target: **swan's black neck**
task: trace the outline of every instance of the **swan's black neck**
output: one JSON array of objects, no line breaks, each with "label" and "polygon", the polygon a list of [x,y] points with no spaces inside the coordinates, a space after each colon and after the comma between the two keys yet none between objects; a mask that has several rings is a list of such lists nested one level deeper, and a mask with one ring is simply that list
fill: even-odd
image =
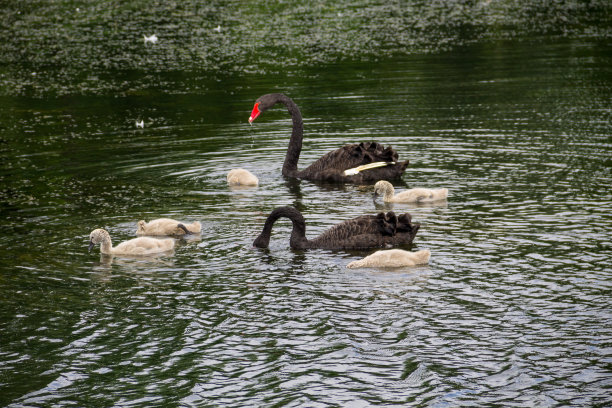
[{"label": "swan's black neck", "polygon": [[303,135],[303,122],[301,113],[297,105],[293,101],[292,99],[282,94],[278,94],[277,103],[283,103],[287,108],[292,118],[293,123],[292,132],[288,148],[282,170],[282,175],[289,177],[296,177],[298,170],[297,166],[302,147]]},{"label": "swan's black neck", "polygon": [[292,221],[293,227],[290,239],[290,247],[294,249],[303,249],[308,247],[309,242],[305,236],[305,221],[301,213],[296,209],[292,207],[279,207],[272,211],[265,222],[263,230],[253,243],[254,247],[264,248],[268,247],[270,239],[272,227],[276,220],[282,217],[288,218]]}]

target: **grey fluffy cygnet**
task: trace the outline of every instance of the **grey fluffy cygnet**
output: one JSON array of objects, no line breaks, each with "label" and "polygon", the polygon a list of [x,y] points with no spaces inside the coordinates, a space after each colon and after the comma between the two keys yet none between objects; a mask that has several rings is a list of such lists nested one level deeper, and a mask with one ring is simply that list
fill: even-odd
[{"label": "grey fluffy cygnet", "polygon": [[121,255],[149,255],[173,250],[175,245],[175,240],[170,238],[164,239],[160,239],[145,237],[135,238],[121,243],[114,248],[109,234],[105,229],[95,229],[90,235],[89,251],[95,245],[100,243],[100,252],[104,254]]},{"label": "grey fluffy cygnet", "polygon": [[230,171],[227,175],[227,181],[228,185],[233,186],[258,186],[258,178],[246,169],[238,168]]},{"label": "grey fluffy cygnet", "polygon": [[347,268],[387,267],[399,267],[412,266],[426,264],[429,262],[430,254],[430,250],[427,249],[413,252],[397,249],[393,249],[389,250],[380,250],[360,260],[351,262],[347,266]]},{"label": "grey fluffy cygnet", "polygon": [[440,189],[414,188],[409,190],[403,191],[396,194],[393,185],[387,181],[381,180],[376,183],[374,187],[374,196],[383,195],[383,202],[400,203],[424,203],[438,201],[447,199],[448,193],[448,189],[444,188]]},{"label": "grey fluffy cygnet", "polygon": [[166,236],[181,236],[187,234],[199,234],[201,231],[201,226],[200,222],[196,221],[191,224],[167,218],[161,218],[147,222],[143,220],[139,220],[136,234],[139,235]]}]

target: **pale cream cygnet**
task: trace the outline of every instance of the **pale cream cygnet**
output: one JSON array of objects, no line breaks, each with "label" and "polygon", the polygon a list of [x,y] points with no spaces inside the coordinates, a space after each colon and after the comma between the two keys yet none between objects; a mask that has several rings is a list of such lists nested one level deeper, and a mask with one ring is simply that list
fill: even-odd
[{"label": "pale cream cygnet", "polygon": [[136,235],[151,235],[156,236],[160,235],[165,236],[181,236],[187,234],[199,234],[201,231],[201,226],[200,222],[196,221],[190,224],[172,219],[164,218],[152,220],[148,223],[143,220],[139,220]]},{"label": "pale cream cygnet", "polygon": [[393,249],[389,250],[380,250],[360,260],[351,262],[347,266],[347,268],[387,267],[391,268],[396,267],[414,266],[428,263],[430,256],[430,250],[428,249],[413,252],[397,249]]},{"label": "pale cream cygnet", "polygon": [[90,233],[90,239],[89,250],[91,250],[95,244],[100,244],[100,252],[104,254],[121,255],[149,255],[163,252],[173,250],[175,245],[175,240],[171,238],[163,239],[144,237],[135,238],[121,243],[115,247],[113,247],[109,233],[103,229],[96,229]]},{"label": "pale cream cygnet", "polygon": [[383,202],[400,203],[422,203],[438,201],[447,199],[448,193],[448,189],[445,188],[439,189],[415,188],[395,194],[393,185],[387,181],[382,180],[377,182],[374,187],[374,196],[383,195]]},{"label": "pale cream cygnet", "polygon": [[246,169],[238,168],[230,171],[227,176],[227,181],[228,185],[233,186],[258,186],[258,178]]}]

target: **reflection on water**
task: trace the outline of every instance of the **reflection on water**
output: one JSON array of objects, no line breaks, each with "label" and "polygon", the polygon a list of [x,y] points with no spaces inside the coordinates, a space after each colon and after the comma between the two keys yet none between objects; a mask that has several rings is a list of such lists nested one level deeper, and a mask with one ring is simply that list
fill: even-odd
[{"label": "reflection on water", "polygon": [[129,266],[130,265],[138,266],[142,265],[146,266],[150,264],[157,264],[169,266],[173,266],[171,262],[161,257],[170,257],[174,255],[174,251],[168,251],[145,256],[110,255],[108,254],[100,254],[100,259],[99,266],[109,266],[112,264]]},{"label": "reflection on water", "polygon": [[[459,406],[463,405],[604,406],[612,405],[610,289],[612,205],[610,162],[612,63],[608,47],[595,33],[578,38],[541,36],[534,43],[521,32],[491,24],[461,26],[437,24],[432,20],[459,21],[458,14],[474,11],[474,20],[487,21],[495,7],[509,12],[499,19],[535,22],[540,14],[549,30],[555,21],[566,28],[608,6],[592,1],[577,18],[555,2],[546,10],[494,2],[440,5],[439,14],[420,14],[421,23],[403,29],[406,19],[426,6],[318,6],[295,14],[288,3],[259,5],[277,16],[266,21],[234,17],[260,12],[245,2],[215,19],[215,5],[174,4],[171,13],[135,3],[96,10],[94,4],[50,19],[36,19],[39,12],[9,4],[1,18],[20,30],[9,40],[3,28],[0,158],[0,299],[0,406],[222,405],[237,406]],[[448,202],[423,205],[387,204],[373,200],[373,186],[336,185],[286,179],[280,175],[292,123],[283,109],[272,110],[253,130],[246,119],[256,97],[275,90],[290,94],[304,114],[305,137],[299,169],[341,145],[371,139],[393,147],[411,163],[397,189],[419,186],[450,188]],[[348,270],[345,265],[373,251],[290,250],[291,222],[282,219],[275,225],[269,251],[251,247],[273,207],[295,205],[307,219],[307,237],[314,237],[342,220],[382,211],[409,212],[421,228],[410,250],[431,249],[430,265],[394,270]],[[203,233],[180,240],[173,255],[141,260],[87,253],[89,231],[105,227],[118,242],[134,237],[137,220],[162,217],[201,221]],[[338,39],[339,54],[363,43],[380,61],[316,64],[320,45],[322,62],[331,59],[328,39]],[[395,49],[407,49],[413,32],[436,26],[439,42],[427,53],[386,57]],[[246,167],[260,179],[260,187],[238,190],[227,187],[226,172],[235,167]],[[351,33],[320,22],[342,13],[341,26],[379,21],[388,12],[386,24],[372,37],[373,25],[348,42]],[[505,38],[509,41],[471,41],[468,33],[481,27],[485,38]],[[242,36],[243,30],[268,24],[268,35]],[[40,33],[40,57],[25,43]],[[210,71],[243,60],[248,69]],[[291,46],[305,38],[303,56],[292,54]],[[243,39],[229,56],[222,53],[234,38]],[[76,52],[100,56],[94,61],[79,61]],[[210,60],[201,71],[184,62]],[[142,34],[155,34],[159,42],[144,44]],[[285,41],[280,33],[295,30],[296,37]],[[396,43],[377,54],[376,46]],[[39,5],[48,12],[59,4]],[[74,25],[58,24],[74,16]],[[41,76],[47,60],[50,75]],[[185,24],[171,24],[180,15]],[[91,36],[109,41],[90,42]]]},{"label": "reflection on water", "polygon": [[240,192],[246,190],[248,191],[249,190],[257,189],[258,186],[254,186],[238,185],[229,185],[228,187],[231,191],[236,192]]},{"label": "reflection on water", "polygon": [[94,262],[92,266],[91,279],[100,282],[108,282],[112,277],[113,270],[112,265],[121,266],[123,271],[128,272],[141,273],[147,270],[148,267],[160,268],[167,267],[173,267],[174,265],[172,258],[167,258],[174,255],[173,251],[169,252],[161,253],[154,256],[120,256],[116,255],[100,254],[99,262]]}]

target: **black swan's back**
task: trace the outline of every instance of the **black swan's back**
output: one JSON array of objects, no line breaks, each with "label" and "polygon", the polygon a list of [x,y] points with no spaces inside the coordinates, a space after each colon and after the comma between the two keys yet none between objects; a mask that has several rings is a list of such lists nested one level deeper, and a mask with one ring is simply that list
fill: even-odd
[{"label": "black swan's back", "polygon": [[[349,144],[326,154],[305,169],[297,173],[297,177],[305,179],[335,182],[350,182],[357,183],[382,180],[390,180],[400,178],[408,165],[408,161],[399,161],[397,152],[390,146],[385,148],[382,144],[375,142],[363,142],[358,144]],[[383,161],[386,165],[361,171],[354,175],[346,174],[345,170]]]},{"label": "black swan's back", "polygon": [[419,223],[411,224],[411,215],[407,213],[397,216],[392,212],[367,215],[348,220],[334,226],[313,240],[308,240],[305,235],[305,222],[301,213],[293,207],[278,207],[268,216],[262,232],[252,244],[257,247],[264,248],[268,246],[272,227],[275,221],[282,216],[288,218],[293,222],[293,227],[290,240],[290,246],[295,249],[317,248],[330,249],[349,249],[372,248],[394,246],[411,243],[420,227]]},{"label": "black swan's back", "polygon": [[396,216],[392,211],[387,213],[380,213],[377,215],[364,215],[335,225],[327,231],[308,243],[314,248],[339,249],[351,249],[385,247],[412,243],[420,226],[418,223],[412,224],[410,214],[407,213]]}]

